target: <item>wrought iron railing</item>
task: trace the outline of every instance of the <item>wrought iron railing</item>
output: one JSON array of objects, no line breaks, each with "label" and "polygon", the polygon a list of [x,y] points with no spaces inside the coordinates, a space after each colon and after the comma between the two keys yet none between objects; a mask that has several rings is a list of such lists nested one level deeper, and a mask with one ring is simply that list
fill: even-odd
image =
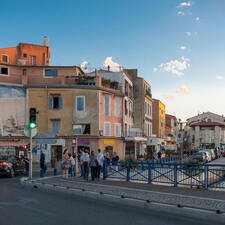
[{"label": "wrought iron railing", "polygon": [[104,177],[106,179],[113,179],[131,181],[136,181],[148,183],[153,184],[163,184],[176,187],[178,186],[180,187],[189,186],[198,188],[218,190],[217,189],[225,188],[225,164],[199,164],[183,163],[179,163],[179,158],[167,158],[155,161],[142,161],[144,162],[129,161],[109,163],[105,163],[103,171]]}]

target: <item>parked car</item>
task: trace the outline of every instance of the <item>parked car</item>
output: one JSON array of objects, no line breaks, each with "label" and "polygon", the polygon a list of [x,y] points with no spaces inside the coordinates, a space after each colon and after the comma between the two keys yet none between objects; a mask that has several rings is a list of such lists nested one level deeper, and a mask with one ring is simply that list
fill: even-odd
[{"label": "parked car", "polygon": [[211,153],[212,157],[212,160],[215,160],[216,159],[216,155],[214,151],[214,149],[206,149]]},{"label": "parked car", "polygon": [[207,162],[207,156],[205,152],[196,152],[198,153],[194,153],[191,157],[191,158],[200,162]]},{"label": "parked car", "polygon": [[210,152],[206,150],[202,150],[198,152],[202,152],[206,154],[206,162],[208,162],[212,161],[212,156],[211,152]]},{"label": "parked car", "polygon": [[15,175],[19,175],[24,173],[25,169],[24,163],[22,159],[19,158],[14,156],[0,156],[0,175],[4,175],[6,176],[13,177]]}]

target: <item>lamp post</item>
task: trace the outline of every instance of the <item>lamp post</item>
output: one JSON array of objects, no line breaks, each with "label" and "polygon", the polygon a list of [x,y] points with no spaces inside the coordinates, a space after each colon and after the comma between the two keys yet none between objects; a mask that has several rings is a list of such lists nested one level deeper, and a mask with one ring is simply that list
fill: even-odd
[{"label": "lamp post", "polygon": [[179,129],[178,138],[180,147],[179,152],[181,160],[183,159],[184,152],[182,151],[184,151],[183,146],[184,148],[183,143],[184,139],[183,134],[183,126],[182,128],[183,122],[181,122],[181,119],[178,119],[178,123]]}]

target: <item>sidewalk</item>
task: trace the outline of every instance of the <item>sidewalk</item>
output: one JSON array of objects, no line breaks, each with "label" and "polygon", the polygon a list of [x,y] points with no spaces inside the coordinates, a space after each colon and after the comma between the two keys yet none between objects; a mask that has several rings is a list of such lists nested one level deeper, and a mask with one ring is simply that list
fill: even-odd
[{"label": "sidewalk", "polygon": [[220,192],[198,189],[183,188],[166,186],[152,185],[151,184],[135,183],[123,181],[112,181],[108,180],[94,181],[85,181],[79,178],[70,178],[66,180],[61,177],[46,177],[43,179],[37,179],[32,182],[28,181],[25,181],[24,184],[29,184],[36,185],[41,188],[42,187],[54,187],[54,190],[62,190],[62,188],[79,193],[86,192],[98,193],[102,196],[107,195],[118,197],[122,199],[131,199],[136,200],[143,201],[148,204],[152,202],[170,205],[176,205],[179,207],[185,207],[208,210],[216,212],[225,212],[225,197],[224,192]]}]

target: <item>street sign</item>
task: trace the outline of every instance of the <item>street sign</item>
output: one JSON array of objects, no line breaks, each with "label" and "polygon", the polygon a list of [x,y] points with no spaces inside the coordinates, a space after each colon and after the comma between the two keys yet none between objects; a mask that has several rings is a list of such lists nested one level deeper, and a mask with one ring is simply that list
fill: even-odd
[{"label": "street sign", "polygon": [[56,144],[57,142],[57,140],[53,139],[36,139],[35,142],[37,144]]},{"label": "street sign", "polygon": [[[24,130],[24,134],[26,137],[30,137],[30,130],[29,126],[25,126]],[[37,128],[33,128],[35,129],[31,129],[31,137],[34,137],[37,133]]]}]

